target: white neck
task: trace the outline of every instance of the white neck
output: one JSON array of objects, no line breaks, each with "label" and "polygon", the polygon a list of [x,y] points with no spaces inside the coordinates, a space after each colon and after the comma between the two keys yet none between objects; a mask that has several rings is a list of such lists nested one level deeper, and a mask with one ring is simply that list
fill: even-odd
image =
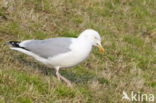
[{"label": "white neck", "polygon": [[76,39],[80,40],[80,42],[83,42],[84,40],[84,43],[89,45],[93,46],[93,41],[83,35],[78,35],[80,36]]}]

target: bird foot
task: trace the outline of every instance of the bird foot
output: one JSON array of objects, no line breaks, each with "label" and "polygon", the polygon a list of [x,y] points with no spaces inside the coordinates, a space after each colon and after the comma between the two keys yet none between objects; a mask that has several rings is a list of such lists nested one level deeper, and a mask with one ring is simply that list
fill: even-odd
[{"label": "bird foot", "polygon": [[61,79],[66,83],[68,87],[72,87],[72,85],[70,81],[61,75],[59,74],[60,79]]},{"label": "bird foot", "polygon": [[56,74],[59,81],[62,79],[67,85],[68,87],[72,87],[72,85],[70,81],[64,77],[59,73],[59,68],[56,68]]}]

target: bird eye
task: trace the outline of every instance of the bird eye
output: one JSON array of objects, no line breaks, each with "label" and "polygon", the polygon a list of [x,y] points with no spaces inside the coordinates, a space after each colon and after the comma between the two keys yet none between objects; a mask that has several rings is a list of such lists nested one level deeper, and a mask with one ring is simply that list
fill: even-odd
[{"label": "bird eye", "polygon": [[96,39],[97,41],[97,37],[93,37]]}]

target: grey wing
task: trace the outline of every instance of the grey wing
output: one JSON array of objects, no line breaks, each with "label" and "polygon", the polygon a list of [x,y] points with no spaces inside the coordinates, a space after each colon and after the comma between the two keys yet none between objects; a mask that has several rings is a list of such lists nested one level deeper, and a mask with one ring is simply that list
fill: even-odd
[{"label": "grey wing", "polygon": [[20,42],[20,46],[21,46],[30,51],[42,57],[46,58],[55,56],[59,54],[65,53],[70,51],[70,48],[69,48],[72,42],[71,39],[73,38],[67,38],[61,37],[63,38],[59,37],[61,38],[57,37],[59,38],[52,38],[44,40],[31,40],[25,41],[21,43]]}]

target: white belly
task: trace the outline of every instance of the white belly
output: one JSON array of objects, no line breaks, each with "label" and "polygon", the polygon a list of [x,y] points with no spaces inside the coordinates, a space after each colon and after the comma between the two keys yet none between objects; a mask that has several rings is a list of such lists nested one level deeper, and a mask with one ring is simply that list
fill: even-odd
[{"label": "white belly", "polygon": [[50,65],[54,66],[55,68],[55,66],[66,67],[70,67],[76,65],[80,63],[87,58],[90,52],[90,51],[85,52],[81,53],[83,52],[80,52],[76,51],[78,52],[71,51],[71,52],[59,55],[55,57],[51,58],[49,58],[49,61],[48,59]]},{"label": "white belly", "polygon": [[92,46],[88,44],[86,45],[85,46],[82,42],[82,46],[80,43],[78,44],[71,45],[71,51],[63,54],[58,55],[54,57],[48,59],[49,64],[54,67],[56,66],[63,67],[70,67],[76,65],[80,63],[88,57],[90,53]]}]

